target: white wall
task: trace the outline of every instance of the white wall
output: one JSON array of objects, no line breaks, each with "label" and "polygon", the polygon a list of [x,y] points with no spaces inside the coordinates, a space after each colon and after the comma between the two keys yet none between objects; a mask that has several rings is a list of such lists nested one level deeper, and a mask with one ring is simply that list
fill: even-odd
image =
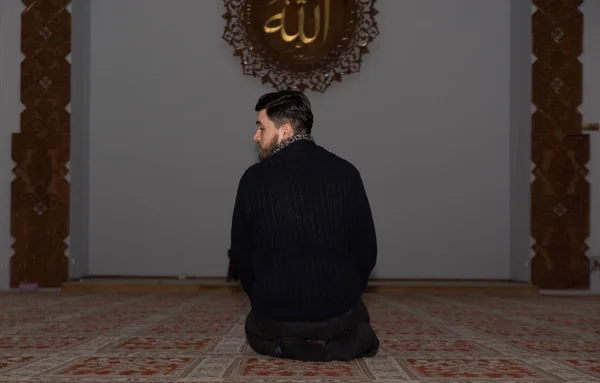
[{"label": "white wall", "polygon": [[[584,2],[581,8],[584,15],[584,52],[581,58],[583,65],[583,103],[580,108],[585,122],[600,122],[600,5],[599,1],[589,0]],[[590,171],[588,178],[591,185],[591,233],[588,242],[590,248],[588,255],[600,258],[600,195],[598,191],[600,187],[600,132],[591,132],[591,156],[589,164]],[[600,292],[600,269],[592,274],[592,290]]]},{"label": "white wall", "polygon": [[76,33],[72,33],[71,72],[71,150],[70,173],[70,232],[69,255],[71,259],[70,278],[79,278],[89,274],[89,179],[90,91],[90,8],[91,0],[77,0],[72,3],[72,29]]},{"label": "white wall", "polygon": [[[319,143],[355,163],[362,172],[373,207],[381,250],[376,277],[419,278],[506,278],[510,276],[509,184],[511,63],[510,2],[493,0],[380,0],[378,19],[381,33],[364,62],[362,72],[329,89],[324,95],[310,93],[316,120],[314,133]],[[261,93],[271,90],[256,79],[242,76],[239,62],[223,39],[222,1],[178,0],[176,6],[161,0],[105,0],[91,2],[91,64],[89,273],[95,274],[122,274],[224,276],[232,206],[239,176],[253,161],[254,103]],[[522,269],[529,254],[528,243],[515,258]]]},{"label": "white wall", "polygon": [[[379,0],[381,34],[366,60],[363,72],[330,89],[324,96],[313,95],[318,124],[314,132],[321,143],[354,161],[363,171],[376,215],[382,249],[378,276],[505,277],[508,269],[504,183],[507,176],[502,160],[505,153],[507,94],[506,54],[508,41],[507,2],[457,0],[452,2]],[[161,1],[143,1],[149,6],[143,11],[135,0],[94,2],[94,32],[95,120],[93,134],[102,139],[95,146],[95,161],[90,170],[95,177],[93,234],[95,239],[91,273],[137,273],[222,275],[232,198],[238,175],[253,158],[251,146],[252,103],[264,89],[253,79],[241,76],[239,66],[221,37],[220,2],[183,2],[177,7],[163,8]],[[20,0],[0,0],[0,290],[9,286],[10,231],[11,133],[19,131],[20,11],[24,8]],[[600,69],[600,11],[600,3],[587,0],[582,7],[585,16],[584,103],[581,108],[586,122],[600,122]],[[460,189],[464,181],[484,186],[484,194],[498,202],[490,212],[479,196],[472,204]],[[600,255],[600,203],[592,199],[591,255]],[[592,133],[591,190],[600,183],[600,133]],[[529,273],[521,267],[519,246],[511,249],[511,275]],[[147,165],[157,163],[157,188],[134,195],[139,189],[154,182]],[[521,1],[511,1],[513,41],[511,65],[514,84],[515,26],[514,11]],[[174,182],[179,194],[169,206],[151,206],[172,199],[163,183]],[[124,72],[137,69],[136,62],[153,55],[158,60],[131,76]],[[103,127],[100,113],[115,114],[110,98],[117,97],[114,124]],[[420,149],[439,152],[437,160],[416,162]],[[157,88],[162,91],[129,105],[128,98]],[[165,28],[152,28],[162,12],[170,34],[160,37]],[[441,173],[453,183],[429,189]],[[139,226],[143,203],[151,205],[143,227]],[[86,263],[87,249],[72,253],[72,257]],[[597,272],[592,281],[594,290],[600,291],[600,276]],[[213,167],[201,161],[215,161],[221,175],[212,173]],[[198,24],[197,18],[203,10],[209,12],[206,21]],[[457,140],[466,132],[477,132],[461,144]],[[466,226],[450,224],[454,213]],[[361,94],[368,89],[377,91],[375,99]],[[131,209],[138,216],[127,220],[123,213]],[[453,198],[442,201],[442,192],[447,188]],[[498,219],[491,228],[484,213]],[[141,238],[141,233],[161,234],[156,238]],[[446,112],[461,106],[463,115]],[[354,116],[344,116],[343,110],[357,110]],[[494,163],[486,173],[475,169]],[[74,121],[73,144],[85,142],[77,139]],[[514,137],[514,113],[511,109],[511,131]],[[164,246],[155,246],[163,239],[174,241]],[[149,73],[157,76],[148,82],[142,77]],[[181,37],[179,49],[170,39]],[[103,87],[99,85],[105,75],[110,82]],[[163,228],[158,220],[172,218]],[[475,80],[461,83],[472,72]],[[135,178],[123,171],[135,168]],[[178,8],[200,11],[175,13]],[[473,271],[469,275],[459,273],[462,268]],[[431,144],[427,140],[432,134],[438,138]],[[202,60],[207,48],[214,52]],[[430,23],[418,23],[426,15]],[[382,152],[392,155],[385,162]],[[470,52],[476,45],[484,50]],[[124,195],[115,190],[121,184]],[[85,189],[73,187],[74,194]],[[192,57],[186,52],[197,49]],[[77,224],[88,225],[84,218]],[[178,142],[190,138],[195,142]]]},{"label": "white wall", "polygon": [[509,130],[510,148],[510,244],[510,275],[511,279],[522,281],[530,281],[530,260],[532,256],[530,231],[531,211],[530,188],[530,168],[526,165],[531,163],[531,85],[532,81],[531,59],[532,55],[531,12],[532,6],[529,1],[517,0],[510,0],[510,126]]},{"label": "white wall", "polygon": [[20,14],[24,6],[20,0],[0,0],[0,290],[8,289],[9,285],[9,261],[13,252],[11,248],[12,240],[10,233],[10,184],[14,178],[12,173],[13,163],[11,159],[11,133],[18,132],[19,128],[21,107],[20,98],[20,33],[21,19]]}]

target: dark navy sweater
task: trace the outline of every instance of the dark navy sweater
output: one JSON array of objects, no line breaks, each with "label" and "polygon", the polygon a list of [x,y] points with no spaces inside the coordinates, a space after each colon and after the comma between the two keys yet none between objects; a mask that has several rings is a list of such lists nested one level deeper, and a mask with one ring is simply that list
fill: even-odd
[{"label": "dark navy sweater", "polygon": [[250,167],[240,180],[233,214],[231,236],[231,259],[238,272],[243,288],[250,298],[253,311],[269,319],[284,321],[319,321],[340,315],[358,304],[366,287],[369,276],[376,263],[377,251],[377,240],[370,206],[360,174],[352,164],[308,140],[301,140],[292,143],[267,159]]}]

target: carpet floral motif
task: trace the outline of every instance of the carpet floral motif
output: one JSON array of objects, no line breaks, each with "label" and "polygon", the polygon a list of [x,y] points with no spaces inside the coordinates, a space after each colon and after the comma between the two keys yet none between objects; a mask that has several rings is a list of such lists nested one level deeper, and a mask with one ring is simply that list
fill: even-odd
[{"label": "carpet floral motif", "polygon": [[0,293],[0,383],[217,383],[261,383],[306,382],[318,383],[423,382],[518,382],[539,383],[600,381],[600,300],[588,298],[438,293],[367,294],[365,300],[371,312],[373,326],[381,340],[381,351],[376,357],[344,363],[303,363],[264,357],[254,353],[245,342],[243,323],[250,304],[243,293],[207,292],[199,294],[126,294]]}]

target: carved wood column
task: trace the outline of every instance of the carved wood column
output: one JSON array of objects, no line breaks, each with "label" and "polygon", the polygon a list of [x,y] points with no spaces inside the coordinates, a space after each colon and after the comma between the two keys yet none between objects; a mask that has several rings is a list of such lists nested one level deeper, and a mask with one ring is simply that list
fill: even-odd
[{"label": "carved wood column", "polygon": [[588,247],[586,243],[590,230],[590,185],[586,179],[590,150],[589,136],[582,133],[582,116],[578,109],[582,102],[582,63],[578,60],[583,51],[583,15],[580,10],[583,0],[533,0],[537,10],[532,16],[533,42],[533,54],[537,59],[533,64],[533,91],[532,100],[536,109],[532,117],[531,159],[535,165],[533,172],[535,179],[531,185],[531,235],[535,241],[533,248],[536,253],[531,263],[532,284],[544,289],[561,289],[588,288],[590,283],[589,260],[586,255]]},{"label": "carved wood column", "polygon": [[12,135],[12,158],[15,164],[13,171],[16,177],[12,183],[11,206],[11,233],[14,238],[13,248],[15,252],[10,261],[10,273],[11,287],[18,287],[19,283],[25,281],[39,282],[41,287],[58,287],[69,278],[69,263],[65,253],[67,246],[65,242],[69,234],[69,184],[65,177],[68,172],[67,165],[70,159],[70,96],[71,66],[68,60],[71,50],[71,15],[68,8],[70,0],[24,0],[25,9],[22,14],[21,47],[24,57],[21,67],[21,99],[24,109],[21,115],[20,132]]}]

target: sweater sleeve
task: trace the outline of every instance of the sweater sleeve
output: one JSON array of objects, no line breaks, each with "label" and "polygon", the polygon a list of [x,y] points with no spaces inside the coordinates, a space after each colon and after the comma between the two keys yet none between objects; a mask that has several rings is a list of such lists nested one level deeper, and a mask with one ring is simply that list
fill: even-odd
[{"label": "sweater sleeve", "polygon": [[255,278],[253,270],[253,263],[251,257],[253,253],[251,246],[250,229],[248,214],[248,199],[247,174],[244,174],[238,187],[234,208],[232,220],[231,235],[231,259],[233,266],[236,270],[243,288],[247,295],[251,297],[253,283]]},{"label": "sweater sleeve", "polygon": [[354,232],[352,247],[352,252],[358,266],[363,290],[366,289],[370,275],[376,264],[378,251],[376,233],[374,222],[370,205],[360,174],[358,174],[356,193],[357,191],[356,200],[357,217],[356,226]]}]

